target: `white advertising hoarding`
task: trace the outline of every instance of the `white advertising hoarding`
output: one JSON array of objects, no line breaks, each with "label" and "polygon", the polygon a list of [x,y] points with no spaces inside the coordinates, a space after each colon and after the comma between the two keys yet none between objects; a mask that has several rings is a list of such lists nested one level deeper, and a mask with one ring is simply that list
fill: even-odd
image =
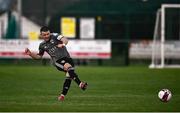
[{"label": "white advertising hoarding", "polygon": [[[136,59],[151,59],[152,55],[152,53],[153,43],[154,42],[146,40],[148,41],[141,41],[133,42],[130,44],[129,53],[129,58]],[[180,59],[180,41],[166,41],[164,44],[164,50],[165,58]],[[154,52],[155,56],[159,59],[161,58],[161,45],[160,41],[157,41],[155,47],[154,46],[155,51]]]},{"label": "white advertising hoarding", "polygon": [[68,51],[69,51],[71,56],[74,58],[87,58],[94,59],[98,58],[103,59],[107,59],[111,58],[111,41],[109,40],[72,40],[71,42],[70,40],[67,46]]},{"label": "white advertising hoarding", "polygon": [[[67,46],[66,46],[72,58],[82,59],[107,59],[111,58],[111,41],[109,40],[69,40],[69,42]],[[30,58],[30,57],[24,54],[24,51],[27,47],[31,50],[38,53],[39,45],[41,42],[41,40],[34,41],[26,40],[0,40],[0,58]],[[46,58],[50,58],[48,54],[46,52],[43,57]]]},{"label": "white advertising hoarding", "polygon": [[0,58],[24,58],[26,57],[24,53],[25,48],[27,48],[29,44],[29,41],[27,40],[0,40]]}]

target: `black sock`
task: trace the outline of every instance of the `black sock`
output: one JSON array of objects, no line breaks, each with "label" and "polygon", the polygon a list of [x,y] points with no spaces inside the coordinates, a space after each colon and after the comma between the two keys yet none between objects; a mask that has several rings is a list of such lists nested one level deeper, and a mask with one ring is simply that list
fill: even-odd
[{"label": "black sock", "polygon": [[62,93],[60,94],[66,95],[70,87],[72,79],[71,81],[71,78],[67,77],[64,82],[63,87]]},{"label": "black sock", "polygon": [[78,79],[78,75],[73,71],[75,70],[69,70],[68,72],[71,78],[79,85],[81,82],[79,78]]}]

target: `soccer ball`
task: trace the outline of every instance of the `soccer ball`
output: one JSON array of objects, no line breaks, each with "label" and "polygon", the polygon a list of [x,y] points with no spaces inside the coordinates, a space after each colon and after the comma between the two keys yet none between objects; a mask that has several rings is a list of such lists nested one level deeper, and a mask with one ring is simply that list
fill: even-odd
[{"label": "soccer ball", "polygon": [[172,95],[171,91],[167,89],[163,89],[159,91],[158,95],[159,99],[163,102],[167,102],[171,99]]}]

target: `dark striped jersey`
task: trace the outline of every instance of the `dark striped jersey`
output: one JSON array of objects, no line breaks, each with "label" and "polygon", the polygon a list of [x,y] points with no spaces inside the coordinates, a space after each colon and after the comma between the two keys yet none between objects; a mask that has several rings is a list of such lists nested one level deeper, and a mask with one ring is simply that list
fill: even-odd
[{"label": "dark striped jersey", "polygon": [[58,44],[62,43],[61,38],[64,36],[57,34],[59,33],[51,33],[50,36],[50,40],[48,41],[44,41],[40,43],[39,48],[39,52],[38,54],[42,56],[43,56],[44,52],[47,52],[51,57],[54,63],[58,60],[62,58],[66,57],[70,58],[70,56],[65,46],[61,48],[57,47]]}]

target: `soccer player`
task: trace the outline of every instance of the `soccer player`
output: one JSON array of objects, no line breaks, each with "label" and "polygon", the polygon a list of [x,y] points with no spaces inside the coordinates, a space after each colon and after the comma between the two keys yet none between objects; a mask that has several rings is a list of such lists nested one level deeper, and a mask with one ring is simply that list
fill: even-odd
[{"label": "soccer player", "polygon": [[62,91],[58,97],[59,102],[60,101],[63,101],[70,87],[72,79],[73,80],[74,80],[82,90],[85,90],[87,87],[87,83],[80,80],[78,76],[75,72],[74,64],[72,59],[69,54],[66,48],[66,46],[68,43],[68,39],[63,36],[58,34],[59,33],[50,33],[50,29],[46,26],[43,26],[40,30],[40,37],[44,40],[40,43],[39,48],[39,53],[36,53],[32,52],[27,48],[25,49],[25,53],[34,59],[41,59],[44,53],[45,52],[46,52],[51,56],[53,63],[54,66],[60,71],[66,72],[65,73],[66,77],[64,82]]}]

